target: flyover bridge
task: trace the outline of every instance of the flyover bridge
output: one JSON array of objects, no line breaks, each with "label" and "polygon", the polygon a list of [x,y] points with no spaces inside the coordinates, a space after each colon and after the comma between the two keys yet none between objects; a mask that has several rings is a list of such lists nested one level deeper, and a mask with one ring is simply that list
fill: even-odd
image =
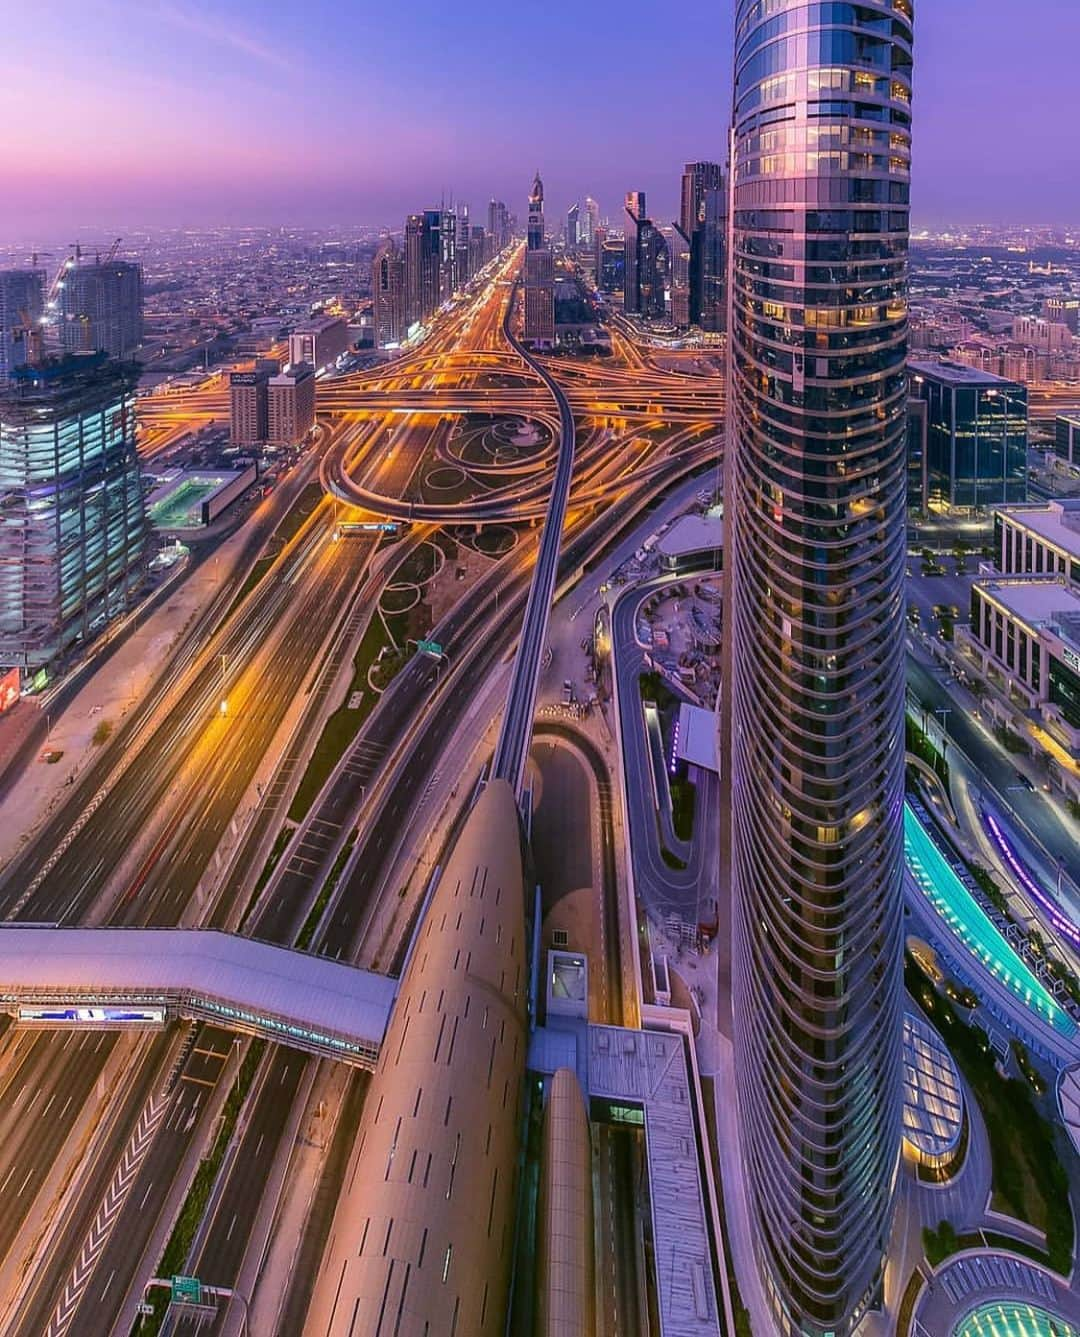
[{"label": "flyover bridge", "polygon": [[213,930],[183,929],[79,928],[9,925],[0,928],[0,1010],[11,1015],[17,1025],[46,1028],[154,1028],[176,1018],[203,1021],[369,1069],[375,1066],[397,988],[397,980],[319,956]]}]

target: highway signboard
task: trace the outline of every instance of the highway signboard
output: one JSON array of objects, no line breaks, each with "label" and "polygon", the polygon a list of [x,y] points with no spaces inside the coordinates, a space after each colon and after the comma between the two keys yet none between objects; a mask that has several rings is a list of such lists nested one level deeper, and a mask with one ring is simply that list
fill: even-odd
[{"label": "highway signboard", "polygon": [[421,639],[417,643],[417,647],[419,652],[439,658],[443,656],[443,648],[440,643],[433,640]]},{"label": "highway signboard", "polygon": [[199,1278],[179,1275],[174,1275],[171,1279],[171,1299],[172,1303],[200,1305],[202,1301],[202,1286]]}]

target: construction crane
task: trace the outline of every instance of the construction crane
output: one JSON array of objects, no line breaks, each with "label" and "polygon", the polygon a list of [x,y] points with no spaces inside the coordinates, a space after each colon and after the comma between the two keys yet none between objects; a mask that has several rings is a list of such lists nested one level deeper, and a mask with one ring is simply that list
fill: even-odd
[{"label": "construction crane", "polygon": [[64,277],[69,270],[76,267],[81,257],[81,245],[77,242],[72,244],[72,253],[65,257],[58,268],[46,295],[45,306],[47,313],[54,313],[57,303],[57,296],[63,284]]},{"label": "construction crane", "polygon": [[120,245],[122,241],[122,237],[117,237],[112,244],[109,251],[106,256],[104,263],[108,266],[116,257]]}]

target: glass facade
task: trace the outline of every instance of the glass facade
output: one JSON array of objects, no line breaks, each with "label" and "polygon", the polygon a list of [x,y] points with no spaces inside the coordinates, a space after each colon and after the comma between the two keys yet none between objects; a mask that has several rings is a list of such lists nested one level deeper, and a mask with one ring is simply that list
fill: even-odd
[{"label": "glass facade", "polygon": [[733,990],[738,1113],[755,1253],[777,1333],[845,1337],[879,1299],[901,1147],[901,933],[904,561],[907,460],[907,263],[913,10],[909,0],[815,4],[804,0],[740,0],[736,16],[730,259],[730,392],[725,494],[730,543],[726,661],[731,687],[724,729],[731,759],[729,813],[734,920]]},{"label": "glass facade", "polygon": [[21,371],[0,401],[0,661],[32,669],[48,665],[76,641],[84,638],[125,607],[144,573],[146,525],[135,439],[134,393],[137,371],[91,354]]},{"label": "glass facade", "polygon": [[1063,659],[1051,653],[1048,657],[1048,699],[1060,709],[1063,717],[1071,728],[1080,730],[1080,655],[1072,656],[1076,661],[1075,667]]},{"label": "glass facade", "polygon": [[1027,500],[1027,443],[1028,407],[1026,386],[963,367],[944,364],[939,367],[921,363],[912,366],[912,394],[927,403],[927,469],[930,506],[952,509],[978,509]]}]

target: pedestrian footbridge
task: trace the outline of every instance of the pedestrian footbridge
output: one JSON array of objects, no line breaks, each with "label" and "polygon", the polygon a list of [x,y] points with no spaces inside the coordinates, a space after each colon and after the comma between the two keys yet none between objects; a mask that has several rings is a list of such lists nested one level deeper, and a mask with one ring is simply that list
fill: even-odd
[{"label": "pedestrian footbridge", "polygon": [[397,980],[318,956],[212,930],[80,928],[7,925],[0,928],[0,1010],[11,1015],[17,1025],[44,1028],[155,1028],[177,1018],[209,1022],[370,1069],[375,1065],[397,988]]}]

